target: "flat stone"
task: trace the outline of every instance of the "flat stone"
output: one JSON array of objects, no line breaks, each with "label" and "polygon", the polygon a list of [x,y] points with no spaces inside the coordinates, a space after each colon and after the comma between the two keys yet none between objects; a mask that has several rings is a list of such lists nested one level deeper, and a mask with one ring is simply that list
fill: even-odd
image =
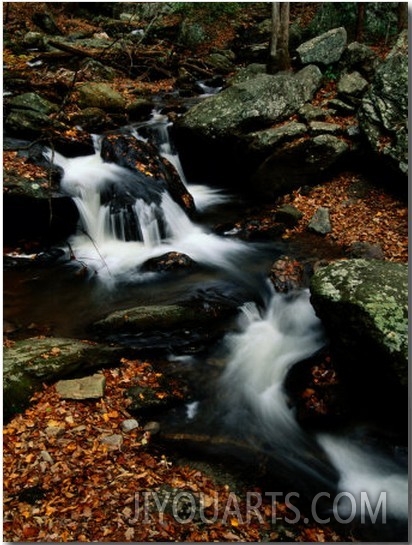
[{"label": "flat stone", "polygon": [[137,420],[135,419],[126,419],[120,424],[121,428],[124,433],[127,433],[139,427],[139,424]]},{"label": "flat stone", "polygon": [[65,399],[74,399],[78,400],[85,399],[93,399],[100,398],[104,395],[105,379],[104,375],[99,374],[95,374],[91,376],[78,379],[64,380],[59,381],[56,385],[56,390],[61,397]]}]

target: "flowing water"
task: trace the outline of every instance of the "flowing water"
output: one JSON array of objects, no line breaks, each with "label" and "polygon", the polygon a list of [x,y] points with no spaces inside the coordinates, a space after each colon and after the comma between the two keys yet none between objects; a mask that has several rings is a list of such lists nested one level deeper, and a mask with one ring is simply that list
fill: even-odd
[{"label": "flowing water", "polygon": [[[326,342],[321,324],[313,311],[307,290],[289,295],[275,294],[265,279],[268,266],[280,250],[273,246],[265,248],[214,234],[205,222],[191,220],[162,187],[148,191],[145,177],[117,165],[103,162],[100,156],[100,139],[96,137],[94,154],[85,157],[65,158],[57,153],[45,152],[49,159],[63,170],[61,187],[76,203],[80,217],[79,229],[64,248],[71,261],[37,273],[29,278],[22,273],[14,301],[28,320],[41,320],[46,314],[53,324],[55,334],[79,333],[93,320],[116,308],[186,299],[212,290],[214,294],[235,300],[239,307],[238,322],[219,344],[194,357],[175,354],[169,358],[200,375],[207,373],[207,359],[219,358],[224,363],[212,382],[213,393],[188,405],[186,414],[181,417],[180,426],[196,429],[207,427],[210,432],[227,435],[268,456],[272,465],[272,473],[309,496],[324,491],[324,495],[342,492],[347,501],[324,508],[344,520],[355,502],[356,520],[360,518],[361,492],[367,493],[372,507],[377,505],[383,492],[387,493],[386,508],[388,519],[398,521],[406,520],[408,503],[407,476],[405,465],[375,448],[365,446],[353,427],[349,435],[306,432],[298,425],[284,389],[285,378],[291,367],[315,354]],[[130,127],[130,133],[139,139],[151,138],[157,145],[160,153],[174,165],[194,199],[201,218],[210,210],[222,214],[231,200],[230,196],[216,189],[188,183],[168,135],[168,119],[155,112],[150,121]],[[183,278],[167,279],[159,274],[142,272],[141,267],[147,260],[170,251],[183,252],[204,268]],[[108,197],[114,186],[124,205],[115,207]],[[87,271],[85,276],[73,275],[72,269]],[[37,301],[27,294],[34,291],[38,293]],[[6,312],[13,318],[12,310],[6,305]]]}]

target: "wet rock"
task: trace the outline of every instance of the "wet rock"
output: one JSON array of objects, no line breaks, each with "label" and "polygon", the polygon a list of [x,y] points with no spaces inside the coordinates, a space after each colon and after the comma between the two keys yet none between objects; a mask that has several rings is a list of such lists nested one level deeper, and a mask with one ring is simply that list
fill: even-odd
[{"label": "wet rock", "polygon": [[176,252],[169,252],[158,257],[151,258],[142,265],[141,270],[143,272],[151,271],[152,272],[157,272],[186,271],[193,270],[197,265],[189,256]]},{"label": "wet rock", "polygon": [[73,399],[77,400],[92,399],[97,399],[103,397],[105,386],[105,377],[101,374],[95,374],[91,376],[77,379],[65,380],[58,381],[56,384],[56,390],[62,399]]},{"label": "wet rock", "polygon": [[112,333],[118,331],[122,331],[137,332],[151,330],[170,330],[179,327],[201,325],[209,324],[232,313],[234,308],[215,303],[215,305],[208,304],[204,306],[200,304],[175,304],[163,305],[143,306],[116,311],[110,314],[105,318],[95,323],[93,327],[97,332],[107,332]]},{"label": "wet rock", "polygon": [[158,187],[161,191],[166,183],[170,196],[190,215],[194,214],[195,207],[193,199],[182,182],[174,166],[164,158],[160,156],[155,146],[148,142],[144,142],[131,136],[119,134],[113,134],[104,137],[101,146],[101,155],[104,161],[113,162],[127,168],[144,176],[144,184],[149,189],[151,185],[154,188]]},{"label": "wet rock", "polygon": [[315,120],[324,119],[327,114],[326,110],[322,108],[314,106],[309,103],[305,103],[299,110],[299,114],[307,123]]},{"label": "wet rock", "polygon": [[325,207],[319,207],[315,212],[308,225],[308,229],[318,234],[324,235],[332,231],[332,227],[330,221],[329,209]]},{"label": "wet rock", "polygon": [[128,114],[131,121],[141,121],[147,118],[152,111],[154,107],[153,102],[147,99],[143,98],[138,98],[133,101],[127,106],[126,110]]},{"label": "wet rock", "polygon": [[19,110],[29,110],[43,114],[47,116],[52,113],[56,113],[58,110],[58,106],[36,93],[28,92],[14,97],[8,102],[8,106],[12,109]]},{"label": "wet rock", "polygon": [[344,115],[351,115],[355,113],[356,109],[353,104],[348,104],[348,103],[340,99],[332,99],[328,102],[328,106],[336,110],[339,114]]},{"label": "wet rock", "polygon": [[105,65],[94,59],[84,59],[80,64],[80,70],[78,75],[78,79],[82,81],[89,80],[95,82],[108,81],[112,81],[116,77],[117,73],[114,69],[110,67]]},{"label": "wet rock", "polygon": [[46,48],[47,42],[43,33],[30,31],[24,36],[23,40],[23,44],[26,48],[31,49],[37,49],[43,52]]},{"label": "wet rock", "polygon": [[396,376],[400,383],[407,386],[408,376],[408,269],[407,265],[376,260],[354,259],[338,262],[319,269],[311,280],[311,300],[316,312],[323,322],[327,332],[342,354],[356,359],[360,365],[376,374],[380,373],[384,376]]},{"label": "wet rock", "polygon": [[339,61],[345,49],[347,41],[347,34],[344,27],[340,27],[329,31],[302,44],[296,49],[300,63],[304,65],[307,64],[312,64],[328,65]]}]

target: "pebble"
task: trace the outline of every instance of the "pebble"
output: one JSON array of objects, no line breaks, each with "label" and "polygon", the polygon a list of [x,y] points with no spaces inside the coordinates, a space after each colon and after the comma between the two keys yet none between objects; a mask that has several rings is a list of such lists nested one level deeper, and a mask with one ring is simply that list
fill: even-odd
[{"label": "pebble", "polygon": [[127,419],[122,422],[120,426],[121,426],[122,431],[125,433],[127,433],[139,427],[139,423],[134,419]]}]

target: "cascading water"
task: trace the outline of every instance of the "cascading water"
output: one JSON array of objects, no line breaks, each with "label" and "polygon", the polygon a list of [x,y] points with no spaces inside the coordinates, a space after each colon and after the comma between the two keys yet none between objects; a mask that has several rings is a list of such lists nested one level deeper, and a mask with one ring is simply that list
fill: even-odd
[{"label": "cascading water", "polygon": [[[376,451],[362,449],[359,443],[346,437],[304,432],[298,424],[288,402],[284,387],[286,375],[293,365],[315,354],[324,344],[323,331],[311,305],[306,291],[287,296],[276,294],[258,281],[259,289],[264,292],[256,295],[256,300],[266,300],[264,311],[249,301],[240,307],[239,332],[228,334],[224,342],[226,366],[216,385],[216,395],[204,403],[195,401],[188,406],[187,423],[194,426],[206,425],[242,441],[268,456],[273,466],[273,474],[280,475],[283,480],[297,486],[308,496],[316,491],[343,491],[357,497],[363,490],[369,493],[373,502],[381,491],[388,491],[388,516],[401,521],[407,516],[407,474],[404,467]],[[69,159],[55,153],[49,155],[50,160],[63,169],[61,188],[75,200],[80,214],[81,230],[69,240],[73,255],[109,285],[115,280],[127,278],[131,282],[137,283],[147,278],[139,269],[146,260],[173,250],[186,254],[200,264],[229,271],[234,282],[248,276],[242,269],[242,261],[251,249],[243,242],[215,236],[190,220],[161,184],[155,188],[147,184],[144,175],[102,160],[97,140],[94,155]],[[173,164],[193,196],[198,210],[224,202],[227,197],[215,189],[187,184],[177,155],[170,144],[167,117],[156,114],[143,128],[155,134],[160,153]],[[343,517],[348,507],[342,503],[338,509],[330,507],[331,511]],[[136,138],[143,139],[137,126],[131,132]]]},{"label": "cascading water", "polygon": [[[164,185],[159,183],[155,186],[143,174],[102,160],[97,140],[95,154],[84,157],[67,158],[58,153],[47,152],[48,159],[62,169],[61,189],[75,200],[80,216],[80,232],[69,240],[71,251],[77,261],[96,273],[101,280],[112,283],[114,279],[122,279],[127,275],[131,281],[141,280],[143,276],[138,268],[147,260],[171,251],[184,253],[201,265],[235,270],[239,264],[237,258],[246,252],[246,245],[238,241],[218,237],[192,222],[183,210],[169,195]],[[224,197],[211,190],[209,194],[205,191],[198,192],[201,196],[201,208],[224,201]]]}]

